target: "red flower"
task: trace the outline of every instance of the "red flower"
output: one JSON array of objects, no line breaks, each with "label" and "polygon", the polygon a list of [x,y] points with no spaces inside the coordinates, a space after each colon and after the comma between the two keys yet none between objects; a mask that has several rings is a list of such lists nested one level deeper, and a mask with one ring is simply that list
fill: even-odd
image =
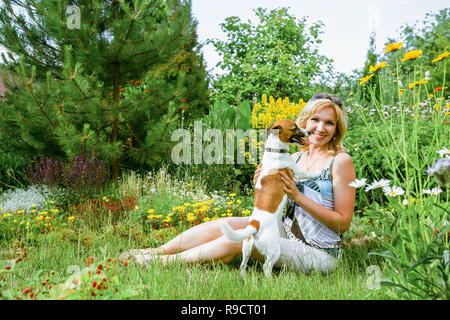
[{"label": "red flower", "polygon": [[96,288],[95,287],[97,286],[97,282],[95,281],[92,282],[92,287]]},{"label": "red flower", "polygon": [[6,270],[10,270],[11,268],[11,266],[10,265],[6,265],[5,268]]},{"label": "red flower", "polygon": [[127,262],[126,261],[123,263],[124,267],[127,267]]},{"label": "red flower", "polygon": [[97,268],[98,270],[102,270],[103,268],[103,267],[100,263]]},{"label": "red flower", "polygon": [[183,98],[184,99],[181,99],[182,102],[186,102],[187,100]]}]

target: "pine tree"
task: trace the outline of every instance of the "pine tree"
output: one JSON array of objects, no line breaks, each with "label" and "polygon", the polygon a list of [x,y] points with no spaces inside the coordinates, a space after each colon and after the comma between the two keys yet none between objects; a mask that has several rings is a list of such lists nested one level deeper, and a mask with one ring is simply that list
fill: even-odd
[{"label": "pine tree", "polygon": [[199,51],[196,35],[196,22],[191,15],[191,2],[180,0],[77,0],[5,0],[0,7],[0,44],[8,50],[7,55],[3,55],[2,72],[8,74],[6,102],[0,104],[0,133],[19,146],[25,146],[39,155],[67,158],[76,153],[95,150],[96,154],[111,165],[113,179],[119,177],[119,166],[151,165],[154,161],[167,159],[172,145],[169,134],[179,123],[182,117],[185,124],[205,112],[208,105],[208,82],[203,59]]}]

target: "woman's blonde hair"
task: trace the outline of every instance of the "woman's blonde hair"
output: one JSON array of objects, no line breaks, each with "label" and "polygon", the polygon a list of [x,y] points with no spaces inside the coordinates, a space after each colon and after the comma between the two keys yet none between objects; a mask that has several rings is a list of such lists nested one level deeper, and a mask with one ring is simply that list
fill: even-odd
[{"label": "woman's blonde hair", "polygon": [[[344,137],[347,130],[348,122],[348,116],[344,106],[339,106],[332,101],[328,99],[310,99],[300,113],[298,117],[295,122],[301,128],[305,128],[307,120],[316,112],[324,108],[330,107],[334,109],[336,113],[337,117],[336,122],[336,131],[333,137],[328,144],[328,153],[333,156],[340,151],[348,152],[350,150],[344,147],[343,142]],[[306,143],[302,148],[304,151],[308,149],[308,145]]]}]

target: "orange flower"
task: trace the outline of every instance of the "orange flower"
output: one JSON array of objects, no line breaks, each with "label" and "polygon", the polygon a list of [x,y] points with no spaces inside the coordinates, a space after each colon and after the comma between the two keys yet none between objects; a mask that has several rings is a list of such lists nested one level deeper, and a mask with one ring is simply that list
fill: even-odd
[{"label": "orange flower", "polygon": [[420,56],[423,52],[422,50],[412,50],[410,51],[405,53],[403,59],[401,59],[402,62],[408,60],[414,60]]},{"label": "orange flower", "polygon": [[448,56],[450,55],[450,52],[447,51],[441,54],[435,59],[432,60],[432,63],[437,62],[442,60]]},{"label": "orange flower", "polygon": [[385,45],[386,50],[385,51],[386,53],[391,52],[397,50],[401,48],[403,43],[401,42],[395,44],[389,43],[386,47]]},{"label": "orange flower", "polygon": [[439,87],[441,86],[437,87],[433,90],[436,92],[441,91],[448,88],[449,87]]},{"label": "orange flower", "polygon": [[369,71],[371,73],[383,68],[387,66],[386,61],[385,63],[384,61],[379,64],[375,66],[370,66]]},{"label": "orange flower", "polygon": [[375,74],[372,74],[365,77],[363,77],[360,81],[359,85],[361,86],[362,85],[371,79],[374,75]]}]

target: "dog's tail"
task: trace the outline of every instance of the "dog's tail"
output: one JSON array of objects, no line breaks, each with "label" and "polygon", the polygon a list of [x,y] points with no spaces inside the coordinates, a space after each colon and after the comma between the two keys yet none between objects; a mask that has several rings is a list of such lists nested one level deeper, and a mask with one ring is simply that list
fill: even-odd
[{"label": "dog's tail", "polygon": [[241,230],[233,230],[229,225],[229,224],[224,221],[221,221],[220,226],[220,228],[225,237],[229,239],[230,241],[238,243],[258,232],[260,224],[259,221],[255,220],[251,220],[245,229]]}]

